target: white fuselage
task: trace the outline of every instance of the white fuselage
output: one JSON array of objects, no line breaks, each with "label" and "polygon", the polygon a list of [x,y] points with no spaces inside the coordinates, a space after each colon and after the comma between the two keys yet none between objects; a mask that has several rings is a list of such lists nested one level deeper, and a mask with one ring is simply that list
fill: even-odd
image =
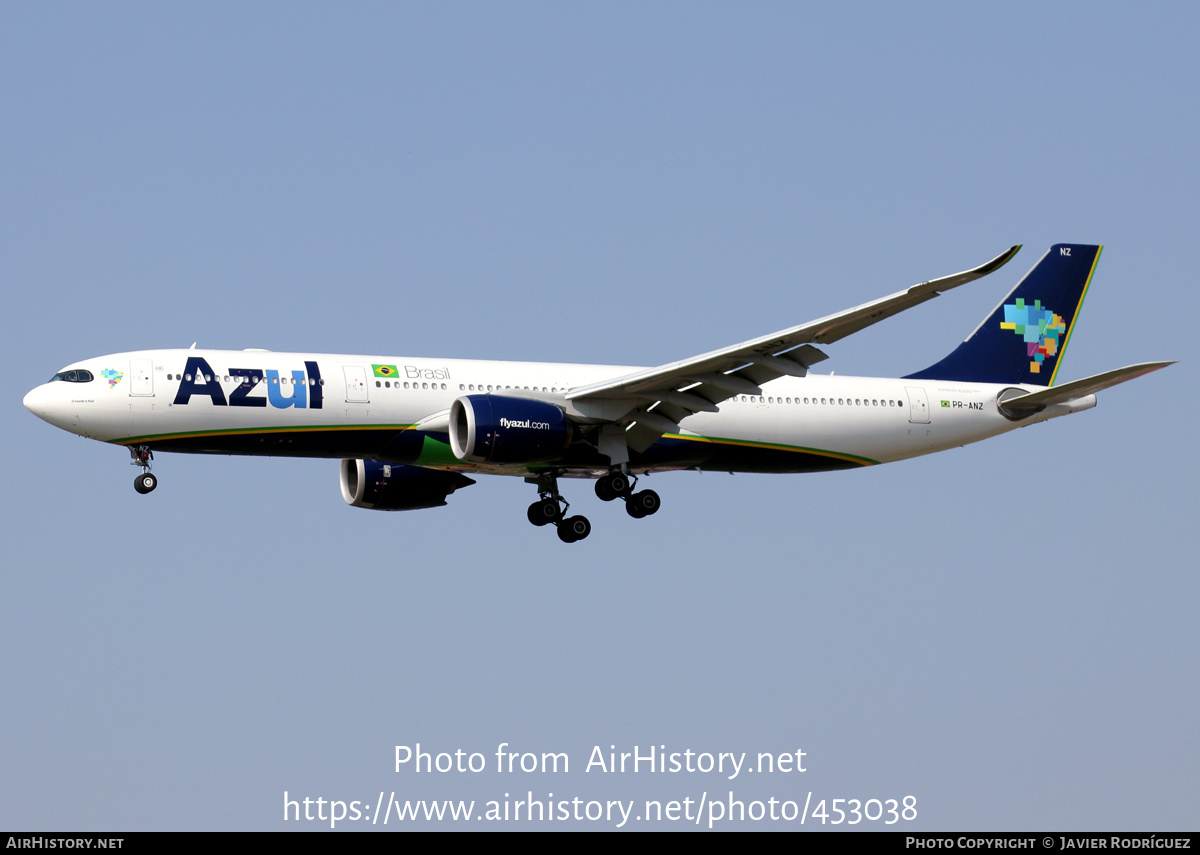
[{"label": "white fuselage", "polygon": [[[59,377],[75,372],[76,380],[58,379],[33,389],[24,404],[40,417],[68,431],[105,442],[171,451],[393,460],[438,468],[523,475],[546,467],[480,465],[457,459],[445,444],[446,412],[457,397],[482,394],[529,398],[561,406],[572,419],[586,424],[591,416],[566,399],[568,389],[633,373],[637,367],[191,349],[139,351],[85,360],[64,368]],[[629,465],[637,472],[681,468],[708,468],[732,471],[805,471],[889,462],[974,442],[1024,425],[1093,407],[1092,394],[1015,421],[1001,413],[996,400],[1005,389],[1035,390],[1040,387],[937,381],[809,375],[785,377],[764,384],[762,396],[739,395],[720,403],[718,412],[693,414],[643,454],[635,454]],[[588,475],[605,469],[604,458],[585,452],[551,464],[566,474]]]}]

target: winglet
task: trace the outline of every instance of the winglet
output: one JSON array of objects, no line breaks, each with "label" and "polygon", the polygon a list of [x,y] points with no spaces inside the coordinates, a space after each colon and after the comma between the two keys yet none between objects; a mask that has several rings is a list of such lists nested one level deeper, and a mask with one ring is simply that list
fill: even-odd
[{"label": "winglet", "polygon": [[910,289],[910,293],[919,293],[925,291],[940,293],[950,289],[990,274],[1004,265],[1013,258],[1023,245],[1019,244],[1012,247],[1002,254],[980,266],[960,273],[918,284]]}]

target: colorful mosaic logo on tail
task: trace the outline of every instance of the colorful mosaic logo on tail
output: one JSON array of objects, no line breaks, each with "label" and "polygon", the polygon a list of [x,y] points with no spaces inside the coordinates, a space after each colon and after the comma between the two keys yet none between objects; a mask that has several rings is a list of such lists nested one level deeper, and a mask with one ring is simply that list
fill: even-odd
[{"label": "colorful mosaic logo on tail", "polygon": [[1004,319],[1000,325],[1002,329],[1011,330],[1024,339],[1031,361],[1029,369],[1031,373],[1040,373],[1041,365],[1047,356],[1056,356],[1058,352],[1059,339],[1066,329],[1064,318],[1048,309],[1043,308],[1040,300],[1035,300],[1032,306],[1027,305],[1023,298],[1017,298],[1014,305],[1004,304]]}]

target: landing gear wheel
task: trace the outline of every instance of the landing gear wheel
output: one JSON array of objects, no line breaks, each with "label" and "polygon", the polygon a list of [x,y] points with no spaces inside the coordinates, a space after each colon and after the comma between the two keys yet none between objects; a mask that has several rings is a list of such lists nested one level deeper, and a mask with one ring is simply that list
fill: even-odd
[{"label": "landing gear wheel", "polygon": [[584,516],[578,515],[564,520],[557,525],[557,532],[559,537],[564,543],[569,543],[584,539],[590,534],[591,528],[590,522]]},{"label": "landing gear wheel", "polygon": [[627,499],[626,510],[630,516],[639,519],[654,514],[661,507],[661,501],[657,493],[652,490],[645,490],[632,495]]},{"label": "landing gear wheel", "polygon": [[527,513],[528,521],[536,526],[542,526],[552,522],[555,522],[559,515],[559,507],[557,502],[552,499],[543,499],[535,502],[529,506]]},{"label": "landing gear wheel", "polygon": [[626,494],[630,488],[629,478],[623,472],[611,472],[597,479],[595,486],[596,495],[603,501],[611,501]]},{"label": "landing gear wheel", "polygon": [[157,487],[157,478],[151,473],[148,472],[137,475],[135,479],[134,486],[136,491],[141,494],[146,494],[151,492]]}]

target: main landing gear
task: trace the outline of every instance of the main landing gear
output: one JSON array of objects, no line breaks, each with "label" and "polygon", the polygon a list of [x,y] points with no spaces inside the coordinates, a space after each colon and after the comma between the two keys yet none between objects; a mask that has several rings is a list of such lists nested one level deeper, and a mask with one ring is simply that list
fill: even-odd
[{"label": "main landing gear", "polygon": [[153,454],[148,445],[129,446],[132,459],[131,464],[140,467],[142,471],[135,479],[134,484],[135,489],[140,495],[152,492],[157,486],[157,478],[150,471]]},{"label": "main landing gear", "polygon": [[556,476],[552,473],[539,476],[536,480],[539,492],[539,500],[530,505],[527,512],[528,519],[535,527],[553,523],[556,527],[559,539],[566,543],[571,543],[585,538],[591,533],[591,525],[587,518],[581,515],[566,517],[566,512],[569,508],[569,503],[558,493]]},{"label": "main landing gear", "polygon": [[[554,523],[560,540],[569,543],[584,539],[591,533],[591,525],[587,518],[580,515],[566,517],[569,504],[558,492],[557,476],[553,473],[544,473],[536,478],[526,479],[538,485],[539,499],[528,507],[527,516],[532,525],[541,526]],[[627,513],[632,517],[639,519],[655,513],[661,504],[658,494],[652,490],[633,492],[636,478],[618,470],[613,470],[597,480],[595,490],[598,497],[605,502],[619,498],[624,499]]]},{"label": "main landing gear", "polygon": [[636,484],[636,479],[623,472],[614,470],[596,480],[595,489],[597,497],[606,502],[619,498],[625,500],[627,513],[633,518],[638,519],[654,514],[660,507],[661,501],[657,493],[651,489],[633,493],[633,488]]}]

